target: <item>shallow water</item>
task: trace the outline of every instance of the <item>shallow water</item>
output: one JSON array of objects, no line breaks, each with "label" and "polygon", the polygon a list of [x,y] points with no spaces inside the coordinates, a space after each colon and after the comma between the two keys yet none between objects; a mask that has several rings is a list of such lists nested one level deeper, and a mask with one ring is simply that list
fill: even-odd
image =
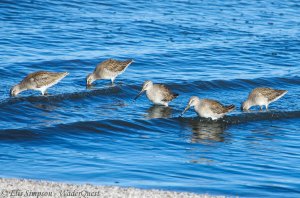
[{"label": "shallow water", "polygon": [[[2,80],[0,92],[0,177],[15,177],[84,183],[141,187],[248,197],[300,197],[300,148],[299,144],[300,108],[299,100],[300,20],[300,4],[296,1],[274,1],[270,2],[252,1],[174,1],[170,2],[148,1],[117,1],[104,3],[88,0],[83,2],[74,0],[62,3],[57,1],[1,1],[0,6],[0,46],[0,76]],[[256,109],[249,113],[240,113],[239,108],[221,120],[214,122],[197,118],[194,110],[189,110],[182,119],[178,117],[192,95],[219,100],[225,104],[234,104],[239,107],[251,89],[258,86],[267,86],[289,90],[288,94],[270,106],[270,112],[260,112]],[[10,87],[18,82],[29,73],[38,70],[69,71],[70,75],[49,90],[50,96],[42,97],[39,92],[28,91],[15,98],[9,98],[8,94]],[[99,81],[90,89],[85,88],[85,77],[97,64],[107,58],[132,58],[136,61],[116,81],[116,86],[111,86],[109,81]],[[172,90],[180,95],[168,108],[154,106],[143,96],[133,103],[132,98],[140,91],[143,81],[151,79],[155,82],[167,84]]]}]

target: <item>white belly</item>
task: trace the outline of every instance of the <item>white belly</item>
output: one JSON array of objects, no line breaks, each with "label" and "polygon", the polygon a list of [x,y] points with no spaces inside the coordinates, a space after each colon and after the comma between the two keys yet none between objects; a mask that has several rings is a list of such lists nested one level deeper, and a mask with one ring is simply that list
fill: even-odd
[{"label": "white belly", "polygon": [[258,97],[255,99],[255,104],[261,106],[269,104],[268,103],[268,99],[262,96]]},{"label": "white belly", "polygon": [[101,74],[100,72],[100,75],[101,79],[115,79],[119,74],[120,73],[114,72],[110,72],[106,70],[103,70]]},{"label": "white belly", "polygon": [[210,119],[214,120],[218,119],[224,116],[224,114],[217,114],[213,112],[212,112],[210,108],[204,105],[199,105],[201,106],[195,107],[195,110],[200,117],[207,118],[212,118]]},{"label": "white belly", "polygon": [[41,91],[42,93],[43,94],[44,94],[46,90],[56,84],[60,81],[60,79],[48,85],[37,88],[33,88],[33,90]]},{"label": "white belly", "polygon": [[155,104],[161,105],[168,106],[168,103],[164,101],[163,102],[163,97],[161,93],[160,92],[156,92],[152,90],[148,90],[147,92],[146,90],[146,94],[149,100]]}]

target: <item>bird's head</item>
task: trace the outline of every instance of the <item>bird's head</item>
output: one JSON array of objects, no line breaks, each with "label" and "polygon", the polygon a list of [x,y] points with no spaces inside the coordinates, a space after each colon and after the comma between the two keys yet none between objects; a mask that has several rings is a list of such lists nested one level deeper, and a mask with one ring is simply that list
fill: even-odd
[{"label": "bird's head", "polygon": [[21,90],[19,85],[16,85],[12,87],[10,91],[10,96],[14,96],[13,97],[18,95],[21,91]]},{"label": "bird's head", "polygon": [[86,78],[86,84],[87,86],[91,86],[94,81],[96,80],[93,73],[89,74]]}]

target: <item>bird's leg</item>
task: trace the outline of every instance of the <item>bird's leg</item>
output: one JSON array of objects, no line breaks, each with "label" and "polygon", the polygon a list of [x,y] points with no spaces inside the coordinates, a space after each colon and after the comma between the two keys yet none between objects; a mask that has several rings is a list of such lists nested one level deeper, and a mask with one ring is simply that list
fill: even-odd
[{"label": "bird's leg", "polygon": [[44,91],[41,91],[43,96],[47,96],[48,94],[47,90],[42,90]]},{"label": "bird's leg", "polygon": [[268,109],[268,105],[264,106],[266,107],[266,111],[270,110]]},{"label": "bird's leg", "polygon": [[114,82],[115,78],[111,78],[111,85],[114,86],[115,85]]},{"label": "bird's leg", "polygon": [[264,110],[263,109],[263,106],[260,106],[260,111]]}]

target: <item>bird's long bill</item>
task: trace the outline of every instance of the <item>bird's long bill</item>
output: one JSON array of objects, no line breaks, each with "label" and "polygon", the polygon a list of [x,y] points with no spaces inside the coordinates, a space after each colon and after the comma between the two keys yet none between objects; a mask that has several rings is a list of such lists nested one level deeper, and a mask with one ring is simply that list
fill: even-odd
[{"label": "bird's long bill", "polygon": [[143,90],[133,99],[136,100],[142,95],[145,90]]},{"label": "bird's long bill", "polygon": [[9,97],[15,97],[17,95],[13,93],[13,88],[11,88],[10,91],[9,95],[11,96]]},{"label": "bird's long bill", "polygon": [[88,90],[92,90],[94,86],[91,84],[90,85],[86,85],[86,89]]},{"label": "bird's long bill", "polygon": [[240,110],[243,111],[244,111],[243,105],[241,105]]},{"label": "bird's long bill", "polygon": [[185,112],[190,108],[190,105],[188,105],[180,115],[181,118]]},{"label": "bird's long bill", "polygon": [[88,82],[90,81],[86,80],[86,81],[86,87],[87,87],[92,85],[93,84]]}]

